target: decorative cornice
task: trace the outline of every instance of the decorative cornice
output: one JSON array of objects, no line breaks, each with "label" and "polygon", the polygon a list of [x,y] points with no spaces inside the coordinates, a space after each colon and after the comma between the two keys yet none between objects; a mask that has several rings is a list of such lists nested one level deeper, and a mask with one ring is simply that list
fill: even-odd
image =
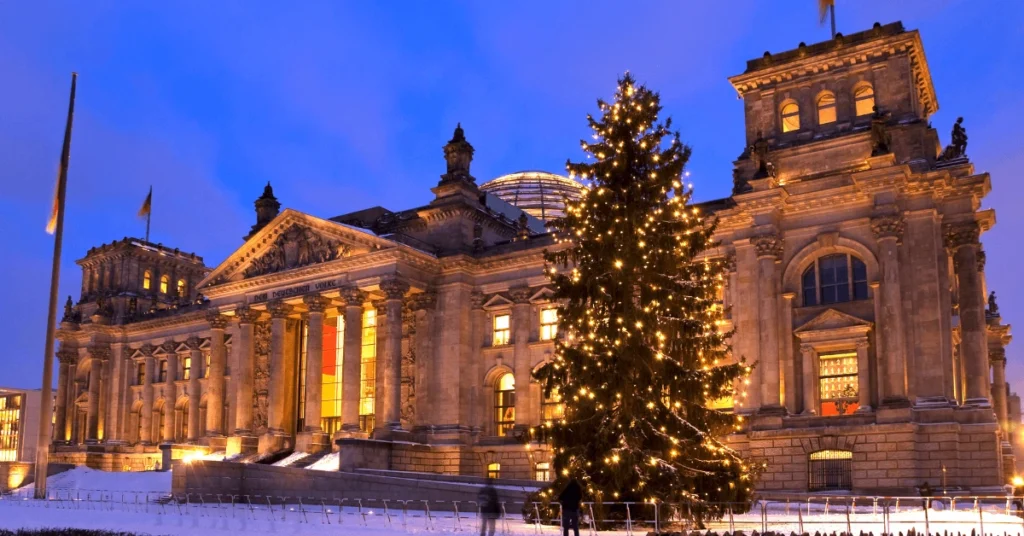
[{"label": "decorative cornice", "polygon": [[279,300],[268,302],[267,309],[271,313],[271,318],[276,319],[285,318],[292,313],[294,307]]},{"label": "decorative cornice", "polygon": [[238,320],[239,324],[250,324],[258,321],[261,315],[261,311],[254,310],[246,305],[237,307],[235,311],[235,316]]},{"label": "decorative cornice", "polygon": [[331,303],[330,299],[320,295],[308,295],[303,298],[303,303],[306,305],[308,313],[317,313],[322,314]]},{"label": "decorative cornice", "polygon": [[428,292],[419,293],[411,297],[409,301],[409,306],[412,311],[431,310],[436,307],[436,294],[433,292],[428,291]]},{"label": "decorative cornice", "polygon": [[476,291],[472,291],[470,295],[470,301],[472,310],[483,310],[483,305],[485,302],[485,296],[482,292]]},{"label": "decorative cornice", "polygon": [[186,339],[185,344],[189,349],[193,351],[201,349],[202,341],[198,336],[193,335]]},{"label": "decorative cornice", "polygon": [[980,229],[976,222],[967,222],[948,224],[944,225],[944,237],[946,247],[954,251],[964,246],[974,246],[979,245]]},{"label": "decorative cornice", "polygon": [[883,215],[871,219],[871,228],[873,232],[878,240],[889,238],[901,239],[905,228],[905,221],[903,217],[899,215]]},{"label": "decorative cornice", "polygon": [[401,300],[410,287],[406,281],[398,278],[389,278],[382,281],[379,285],[381,290],[385,295],[388,300]]},{"label": "decorative cornice", "polygon": [[516,304],[530,304],[530,298],[533,294],[528,287],[517,287],[509,289],[508,293],[512,300]]},{"label": "decorative cornice", "polygon": [[217,329],[222,330],[226,328],[230,318],[221,314],[217,311],[211,311],[207,314],[206,319],[209,324],[211,329]]},{"label": "decorative cornice", "polygon": [[754,246],[758,258],[764,258],[769,257],[778,258],[782,256],[783,252],[783,240],[778,234],[763,234],[751,238],[751,242]]},{"label": "decorative cornice", "polygon": [[367,296],[366,292],[360,290],[354,286],[345,286],[340,289],[340,296],[345,302],[347,306],[357,306],[362,307],[365,302],[366,302]]}]

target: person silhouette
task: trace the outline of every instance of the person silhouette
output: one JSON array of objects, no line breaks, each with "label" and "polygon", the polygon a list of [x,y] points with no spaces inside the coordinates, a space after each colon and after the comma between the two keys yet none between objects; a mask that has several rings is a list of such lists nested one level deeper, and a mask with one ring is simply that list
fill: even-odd
[{"label": "person silhouette", "polygon": [[494,536],[495,533],[496,521],[500,514],[501,508],[496,488],[494,486],[493,478],[488,477],[484,485],[478,493],[478,506],[480,510],[480,536]]},{"label": "person silhouette", "polygon": [[571,527],[575,536],[579,536],[579,514],[580,504],[582,497],[582,490],[579,483],[576,479],[571,479],[558,497],[558,501],[561,505],[562,509],[562,522],[563,536],[568,536]]}]

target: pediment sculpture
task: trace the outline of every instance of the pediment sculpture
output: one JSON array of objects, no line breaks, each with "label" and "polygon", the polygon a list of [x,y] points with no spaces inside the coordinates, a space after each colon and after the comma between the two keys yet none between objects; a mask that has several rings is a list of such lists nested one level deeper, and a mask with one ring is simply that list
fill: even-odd
[{"label": "pediment sculpture", "polygon": [[339,241],[326,238],[308,228],[297,225],[293,225],[280,234],[266,253],[252,261],[250,265],[244,269],[244,277],[248,278],[330,261],[345,257],[351,254],[350,246]]}]

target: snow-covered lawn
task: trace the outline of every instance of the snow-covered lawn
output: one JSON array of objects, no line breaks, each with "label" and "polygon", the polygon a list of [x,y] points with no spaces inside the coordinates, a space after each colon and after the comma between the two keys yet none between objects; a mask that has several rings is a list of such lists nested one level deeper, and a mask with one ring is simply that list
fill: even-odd
[{"label": "snow-covered lawn", "polygon": [[[171,472],[157,472],[153,471],[139,472],[109,472],[92,469],[80,466],[65,472],[47,478],[47,485],[48,491],[115,491],[121,493],[137,493],[170,494],[171,490]],[[34,492],[34,483],[18,489],[18,495],[26,494],[30,497]]]}]

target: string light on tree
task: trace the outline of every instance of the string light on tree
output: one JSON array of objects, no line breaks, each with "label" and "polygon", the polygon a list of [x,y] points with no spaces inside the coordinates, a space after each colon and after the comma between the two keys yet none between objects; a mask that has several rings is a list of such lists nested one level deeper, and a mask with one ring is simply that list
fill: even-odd
[{"label": "string light on tree", "polygon": [[671,119],[659,123],[660,97],[626,74],[619,82],[613,103],[598,100],[599,116],[587,115],[592,141],[580,141],[587,158],[583,163],[566,162],[569,175],[591,181],[578,202],[568,203],[564,217],[551,223],[557,242],[566,244],[545,256],[558,303],[560,330],[573,335],[558,343],[553,359],[535,373],[546,393],[567,393],[563,417],[548,429],[557,481],[540,496],[548,499],[571,478],[579,480],[590,499],[666,503],[689,502],[688,512],[701,519],[722,515],[715,503],[750,501],[756,469],[721,439],[742,425],[740,416],[717,409],[715,401],[746,396],[733,390],[748,383],[750,367],[731,358],[719,298],[726,270],[725,260],[712,256],[715,221],[690,204],[693,191],[685,167],[691,151],[671,129]]}]

